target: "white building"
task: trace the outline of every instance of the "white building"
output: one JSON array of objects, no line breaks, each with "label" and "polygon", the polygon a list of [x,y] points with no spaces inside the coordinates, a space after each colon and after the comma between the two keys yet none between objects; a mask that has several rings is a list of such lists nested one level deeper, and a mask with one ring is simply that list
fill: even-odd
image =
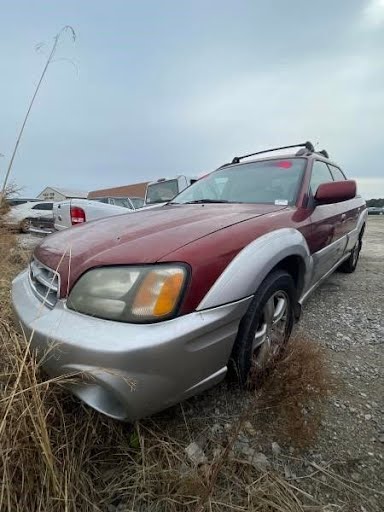
[{"label": "white building", "polygon": [[68,199],[72,199],[77,198],[86,199],[89,193],[80,191],[63,188],[47,187],[36,197],[41,200],[54,201],[62,201]]}]

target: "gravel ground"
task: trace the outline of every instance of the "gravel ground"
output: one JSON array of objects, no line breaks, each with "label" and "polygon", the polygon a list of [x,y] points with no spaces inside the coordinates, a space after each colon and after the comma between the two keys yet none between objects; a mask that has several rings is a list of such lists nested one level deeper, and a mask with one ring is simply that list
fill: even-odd
[{"label": "gravel ground", "polygon": [[[343,384],[330,404],[317,445],[313,448],[322,455],[323,460],[337,460],[344,465],[346,478],[362,485],[384,491],[384,297],[384,220],[380,217],[369,217],[363,249],[357,270],[354,274],[335,273],[318,289],[305,306],[300,329],[313,339],[318,341],[326,347],[335,374],[341,378]],[[368,492],[368,501],[363,501],[356,510],[384,510],[384,500],[383,495]]]},{"label": "gravel ground", "polygon": [[[324,347],[332,372],[339,382],[337,391],[327,403],[316,441],[306,450],[297,450],[287,442],[279,438],[272,425],[256,425],[256,433],[243,432],[239,439],[243,446],[239,448],[245,455],[254,451],[267,457],[267,468],[273,467],[296,487],[309,494],[319,504],[327,507],[321,510],[341,510],[345,512],[384,512],[384,315],[384,219],[379,217],[369,217],[363,249],[356,273],[351,274],[335,273],[315,292],[304,306],[302,318],[297,329],[299,335],[319,343]],[[245,398],[227,387],[225,383],[204,394],[189,401],[183,407],[183,412],[192,429],[196,418],[203,419],[208,424],[204,432],[225,430],[244,408]],[[204,445],[204,435],[200,434],[200,446]]]},{"label": "gravel ground", "polygon": [[[296,487],[311,497],[309,502],[325,505],[324,511],[379,512],[384,510],[384,315],[384,218],[371,216],[368,221],[360,262],[354,274],[335,273],[318,289],[304,306],[302,319],[298,327],[298,334],[324,345],[332,371],[340,382],[336,392],[327,404],[316,441],[304,450],[299,451],[274,433],[273,425],[254,428],[251,424],[239,437],[235,449],[245,457],[256,457],[256,466],[260,469],[273,468]],[[224,384],[148,420],[168,429],[168,433],[183,439],[182,429],[186,433],[185,446],[191,441],[198,443],[189,447],[190,457],[207,457],[199,448],[206,449],[208,437],[215,438],[230,428],[244,408],[247,398]],[[20,237],[22,245],[31,249],[40,239],[31,235]]]}]

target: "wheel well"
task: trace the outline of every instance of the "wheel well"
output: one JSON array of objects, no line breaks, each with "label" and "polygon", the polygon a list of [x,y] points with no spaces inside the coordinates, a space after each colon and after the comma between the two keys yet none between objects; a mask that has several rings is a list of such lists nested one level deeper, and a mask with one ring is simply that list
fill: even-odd
[{"label": "wheel well", "polygon": [[290,274],[295,282],[295,285],[297,292],[299,298],[304,287],[305,269],[305,264],[303,260],[300,256],[296,255],[292,255],[287,257],[282,260],[275,266],[273,270],[279,269],[284,270]]}]

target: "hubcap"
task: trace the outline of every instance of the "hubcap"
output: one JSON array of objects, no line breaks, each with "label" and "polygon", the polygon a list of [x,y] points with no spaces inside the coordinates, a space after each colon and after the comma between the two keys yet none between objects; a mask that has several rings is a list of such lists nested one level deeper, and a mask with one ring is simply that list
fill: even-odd
[{"label": "hubcap", "polygon": [[270,298],[264,306],[260,321],[253,340],[252,349],[252,353],[253,365],[257,368],[264,368],[269,361],[276,357],[285,341],[290,303],[288,296],[284,291],[276,291]]},{"label": "hubcap", "polygon": [[22,229],[26,231],[29,230],[31,224],[30,220],[26,219],[22,221]]}]

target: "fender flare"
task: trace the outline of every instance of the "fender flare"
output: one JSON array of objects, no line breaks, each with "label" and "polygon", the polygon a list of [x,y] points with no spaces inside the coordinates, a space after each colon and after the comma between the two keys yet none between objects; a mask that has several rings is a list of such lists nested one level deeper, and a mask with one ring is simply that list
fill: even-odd
[{"label": "fender flare", "polygon": [[368,211],[369,210],[365,209],[360,213],[357,225],[357,229],[360,236],[360,233],[365,227],[367,220],[368,215]]},{"label": "fender flare", "polygon": [[345,248],[346,253],[348,253],[352,251],[361,233],[365,228],[367,220],[368,213],[367,209],[364,209],[359,215],[359,217],[357,223],[356,228],[348,234],[346,249]]},{"label": "fender flare", "polygon": [[281,228],[257,238],[241,250],[226,268],[216,281],[197,307],[197,311],[216,307],[228,303],[234,302],[253,295],[266,277],[279,263],[289,256],[299,256],[304,264],[304,289],[312,270],[312,258],[306,240],[298,230],[293,228]]}]

